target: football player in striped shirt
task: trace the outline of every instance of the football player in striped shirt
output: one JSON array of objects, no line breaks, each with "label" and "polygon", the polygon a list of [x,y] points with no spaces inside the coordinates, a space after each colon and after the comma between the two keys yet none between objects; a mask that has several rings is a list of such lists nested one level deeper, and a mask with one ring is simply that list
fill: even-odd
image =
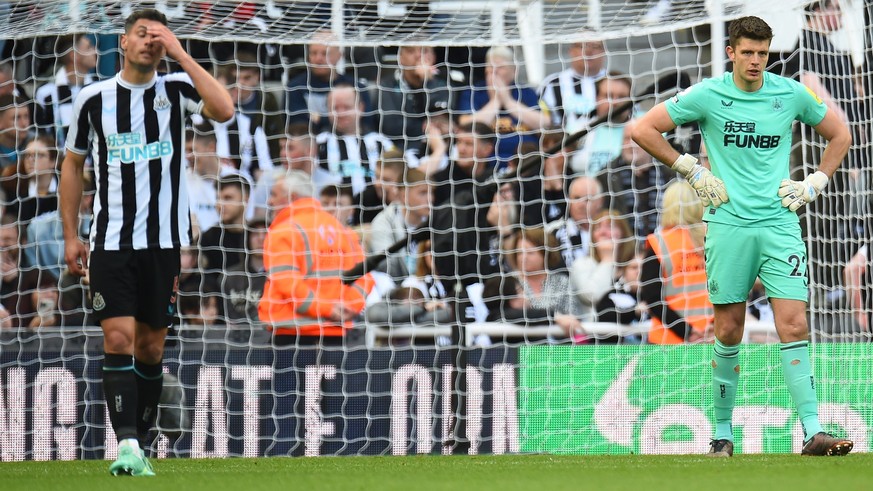
[{"label": "football player in striped shirt", "polygon": [[[194,114],[224,122],[233,116],[234,108],[229,93],[185,51],[167,25],[166,16],[155,9],[134,11],[126,20],[120,44],[125,55],[122,70],[113,78],[84,87],[74,100],[72,121],[68,132],[59,193],[65,244],[65,260],[72,273],[79,275],[89,272],[94,314],[104,333],[103,387],[112,425],[119,442],[118,457],[109,468],[113,475],[149,476],[155,475],[141,448],[152,426],[162,388],[162,361],[165,337],[176,311],[175,299],[180,265],[180,248],[190,245],[190,224],[184,160],[184,122],[187,115]],[[78,214],[84,163],[89,150],[94,166],[97,189],[89,247],[78,238]],[[156,71],[165,55],[176,61],[185,73],[160,74]]]}]

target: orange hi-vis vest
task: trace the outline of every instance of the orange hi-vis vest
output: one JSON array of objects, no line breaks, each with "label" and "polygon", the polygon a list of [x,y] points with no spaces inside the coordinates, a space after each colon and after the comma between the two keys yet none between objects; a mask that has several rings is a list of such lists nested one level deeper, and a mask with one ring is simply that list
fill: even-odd
[{"label": "orange hi-vis vest", "polygon": [[[702,333],[713,320],[714,310],[708,295],[705,262],[702,252],[696,247],[688,230],[684,228],[672,228],[648,236],[647,241],[660,261],[664,286],[663,297],[668,306],[682,317],[696,330]],[[668,328],[658,319],[653,317],[648,342],[655,344],[677,344],[685,342],[682,338]]]},{"label": "orange hi-vis vest", "polygon": [[341,273],[364,260],[364,254],[356,233],[321,208],[319,202],[310,198],[299,198],[278,213],[268,230],[264,245],[264,265],[268,276],[258,308],[259,317],[275,334],[313,336],[342,336],[345,329],[352,327],[350,321],[343,324],[329,320],[334,306],[339,302],[347,309],[357,312],[363,311],[366,298],[375,282],[369,273],[349,285],[342,284]]}]

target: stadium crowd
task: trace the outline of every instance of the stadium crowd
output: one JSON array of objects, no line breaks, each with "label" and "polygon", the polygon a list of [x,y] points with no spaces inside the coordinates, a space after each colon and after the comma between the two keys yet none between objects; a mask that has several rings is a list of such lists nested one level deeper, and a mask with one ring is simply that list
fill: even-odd
[{"label": "stadium crowd", "polygon": [[[468,321],[560,326],[564,335],[550,338],[551,342],[596,343],[679,343],[711,340],[712,309],[706,297],[702,265],[703,207],[689,185],[642,150],[628,136],[643,107],[628,105],[635,82],[626,74],[612,71],[603,42],[589,39],[567,45],[565,70],[548,75],[537,88],[519,83],[517,56],[510,47],[493,46],[464,77],[453,73],[430,46],[398,46],[396,66],[379,65],[376,83],[360,79],[329,31],[321,31],[305,47],[305,68],[287,76],[280,92],[263,76],[258,47],[238,43],[209,60],[215,77],[227,86],[236,105],[235,117],[222,124],[196,117],[186,123],[185,153],[194,245],[183,250],[179,283],[179,328],[274,330],[277,338],[290,334],[325,343],[338,341],[354,322],[417,326]],[[0,61],[0,263],[2,275],[0,327],[25,334],[46,327],[73,329],[92,324],[87,283],[66,273],[56,190],[73,100],[81,88],[99,79],[94,36],[76,35],[54,39],[56,61],[27,79],[46,81],[38,86],[15,77],[24,70],[10,59]],[[687,299],[671,298],[676,280],[662,264],[687,243],[672,241],[678,227],[693,239],[684,259],[702,274],[683,278]],[[596,321],[626,324],[653,321],[649,336],[591,336],[585,324]],[[339,275],[369,255],[381,253],[400,241],[401,246],[359,280],[345,286]],[[676,150],[706,158],[698,138],[673,137]],[[88,241],[93,183],[82,200],[80,237]],[[750,310],[759,321],[773,320],[765,299],[749,298]],[[855,262],[851,284],[859,290],[864,268]],[[689,319],[682,311],[690,305],[705,313]],[[588,127],[590,131],[577,142],[568,137]]]}]

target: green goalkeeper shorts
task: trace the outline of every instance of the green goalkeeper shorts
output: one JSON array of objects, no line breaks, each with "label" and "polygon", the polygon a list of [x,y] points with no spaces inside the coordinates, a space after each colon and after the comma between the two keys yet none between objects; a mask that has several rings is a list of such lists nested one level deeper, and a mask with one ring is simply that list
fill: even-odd
[{"label": "green goalkeeper shorts", "polygon": [[764,227],[751,227],[709,222],[705,242],[705,254],[709,296],[712,304],[727,304],[747,301],[748,294],[758,276],[761,280],[769,298],[790,299],[808,301],[807,255],[805,245],[801,239],[801,230],[798,223],[783,224]]}]

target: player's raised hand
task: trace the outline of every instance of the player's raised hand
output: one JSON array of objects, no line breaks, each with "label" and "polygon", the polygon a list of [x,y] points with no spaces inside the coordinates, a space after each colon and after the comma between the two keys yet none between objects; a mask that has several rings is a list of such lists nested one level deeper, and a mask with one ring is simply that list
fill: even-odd
[{"label": "player's raised hand", "polygon": [[723,181],[717,177],[708,169],[699,164],[696,158],[687,154],[682,154],[674,163],[672,167],[676,172],[684,176],[695,190],[702,201],[704,205],[710,205],[717,208],[724,203],[730,201]]},{"label": "player's raised hand", "polygon": [[167,56],[178,61],[182,56],[186,56],[187,52],[183,48],[179,40],[168,27],[156,22],[149,24],[147,29],[147,33],[151,38],[153,42],[163,46],[166,51]]},{"label": "player's raised hand", "polygon": [[795,181],[787,179],[782,180],[778,193],[781,200],[782,205],[793,212],[798,210],[802,206],[815,200],[827,184],[829,180],[828,176],[823,171],[818,171],[804,178],[804,181]]}]

